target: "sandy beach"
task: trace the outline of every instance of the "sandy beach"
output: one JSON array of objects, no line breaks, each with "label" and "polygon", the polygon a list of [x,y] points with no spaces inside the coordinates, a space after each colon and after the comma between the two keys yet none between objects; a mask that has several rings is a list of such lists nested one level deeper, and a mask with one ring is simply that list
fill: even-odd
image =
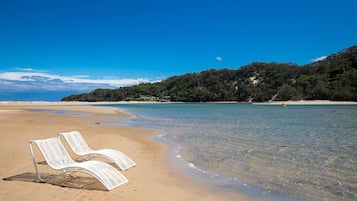
[{"label": "sandy beach", "polygon": [[279,105],[285,104],[288,105],[356,105],[357,103],[357,102],[349,101],[339,101],[321,100],[301,100],[299,101],[276,101],[257,103],[253,103],[256,104],[262,104]]},{"label": "sandy beach", "polygon": [[[0,107],[0,139],[2,143],[0,147],[0,178],[0,200],[8,201],[15,200],[124,200],[166,201],[205,200],[215,201],[222,200],[235,200],[246,201],[261,200],[236,192],[226,192],[211,188],[195,181],[178,172],[174,171],[169,159],[169,152],[167,146],[149,138],[159,132],[149,129],[101,125],[99,122],[111,120],[104,116],[117,116],[126,117],[127,115],[114,108],[106,107],[97,107],[76,103],[25,103],[1,102]],[[87,142],[93,149],[106,148],[118,149],[128,155],[136,162],[137,166],[122,173],[130,182],[111,191],[104,191],[100,183],[89,176],[84,174],[74,174],[78,177],[68,177],[64,175],[53,177],[46,183],[36,183],[35,171],[29,150],[29,140],[54,137],[60,132],[72,131],[79,130]],[[49,168],[45,163],[39,163],[39,168],[44,177],[55,175],[60,172]],[[86,116],[75,114],[55,114],[47,111],[55,110],[85,112],[93,115]],[[44,160],[35,147],[36,158],[40,161]],[[46,110],[33,112],[28,110]],[[76,158],[69,150],[72,157]]]}]

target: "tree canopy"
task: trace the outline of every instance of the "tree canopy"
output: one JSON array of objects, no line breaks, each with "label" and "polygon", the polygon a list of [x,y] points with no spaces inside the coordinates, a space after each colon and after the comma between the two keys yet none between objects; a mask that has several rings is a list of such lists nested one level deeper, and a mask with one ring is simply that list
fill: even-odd
[{"label": "tree canopy", "polygon": [[245,102],[249,101],[260,102],[272,100],[278,101],[297,100],[319,100],[352,101],[357,101],[357,46],[352,46],[328,57],[320,61],[301,66],[291,63],[269,63],[255,62],[239,68],[235,70],[229,69],[212,69],[196,73],[189,73],[178,76],[174,76],[160,82],[154,83],[145,83],[133,86],[126,87],[122,87],[115,89],[97,89],[91,92],[64,97],[62,101],[125,101],[135,100],[197,102],[220,101],[234,101]]}]

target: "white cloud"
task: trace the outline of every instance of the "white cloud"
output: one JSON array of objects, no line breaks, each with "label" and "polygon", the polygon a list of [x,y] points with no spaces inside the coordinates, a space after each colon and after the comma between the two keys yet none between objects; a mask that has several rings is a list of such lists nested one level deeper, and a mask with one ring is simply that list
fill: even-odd
[{"label": "white cloud", "polygon": [[311,59],[312,62],[316,62],[321,61],[327,58],[327,56],[322,56],[317,58]]},{"label": "white cloud", "polygon": [[215,57],[218,62],[219,60],[219,62],[223,60],[223,58],[219,56]]},{"label": "white cloud", "polygon": [[116,79],[113,77],[101,79],[92,79],[86,75],[64,76],[47,73],[46,71],[41,71],[30,68],[15,68],[20,72],[6,72],[0,73],[0,91],[29,91],[33,90],[38,91],[89,91],[93,90],[97,88],[115,88],[125,86],[135,85],[137,84],[151,82],[148,78],[138,78]]},{"label": "white cloud", "polygon": [[17,67],[13,69],[20,71],[35,72],[49,72],[45,70],[39,70],[31,68],[29,68]]}]

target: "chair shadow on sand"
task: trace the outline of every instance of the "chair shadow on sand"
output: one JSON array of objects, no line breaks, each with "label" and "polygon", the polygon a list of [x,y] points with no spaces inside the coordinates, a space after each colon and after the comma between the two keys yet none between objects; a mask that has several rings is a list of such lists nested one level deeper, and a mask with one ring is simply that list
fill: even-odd
[{"label": "chair shadow on sand", "polygon": [[[41,177],[46,181],[44,182],[40,181],[37,176],[35,172],[27,172],[4,178],[2,179],[5,181],[21,181],[25,182],[44,183],[50,184],[61,187],[81,189],[90,190],[95,190],[106,191],[106,189],[98,180],[94,178],[81,173],[72,173],[71,175],[67,174],[59,174],[41,173]],[[43,162],[39,162],[38,164],[45,165],[46,163],[44,160]]]}]

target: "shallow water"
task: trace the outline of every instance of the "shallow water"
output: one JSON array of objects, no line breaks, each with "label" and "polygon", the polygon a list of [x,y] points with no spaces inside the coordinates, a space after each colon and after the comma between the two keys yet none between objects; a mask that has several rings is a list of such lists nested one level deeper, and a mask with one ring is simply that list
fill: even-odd
[{"label": "shallow water", "polygon": [[176,152],[177,158],[185,162],[192,171],[198,171],[202,174],[215,179],[211,180],[215,185],[228,188],[237,188],[241,190],[245,188],[251,188],[271,197],[275,200],[332,200],[351,201],[357,199],[357,106],[353,105],[290,105],[284,109],[279,106],[269,105],[213,104],[124,104],[115,106],[138,116],[130,121],[130,125],[157,128],[164,132],[160,139],[172,145]]}]

